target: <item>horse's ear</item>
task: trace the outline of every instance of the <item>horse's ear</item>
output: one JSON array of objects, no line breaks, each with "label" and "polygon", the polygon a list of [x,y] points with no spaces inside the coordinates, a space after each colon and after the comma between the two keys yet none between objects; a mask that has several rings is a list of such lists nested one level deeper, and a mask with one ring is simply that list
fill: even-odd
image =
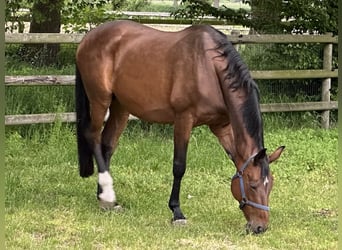
[{"label": "horse's ear", "polygon": [[273,153],[269,155],[269,163],[271,163],[279,158],[285,148],[285,146],[281,146],[277,148]]},{"label": "horse's ear", "polygon": [[261,149],[254,158],[254,165],[257,165],[260,161],[261,160],[265,158],[266,156],[266,148],[262,149]]}]

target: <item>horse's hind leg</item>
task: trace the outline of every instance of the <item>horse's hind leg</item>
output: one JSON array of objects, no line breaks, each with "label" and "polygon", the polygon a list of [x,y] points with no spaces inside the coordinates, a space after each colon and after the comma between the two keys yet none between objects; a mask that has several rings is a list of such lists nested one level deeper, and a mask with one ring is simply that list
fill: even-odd
[{"label": "horse's hind leg", "polygon": [[103,127],[103,124],[106,112],[111,103],[111,93],[105,94],[103,93],[101,96],[100,94],[95,98],[90,98],[89,100],[90,108],[91,124],[88,130],[87,135],[88,142],[93,152],[96,162],[98,170],[99,178],[99,183],[101,179],[101,186],[105,186],[107,200],[114,203],[115,199],[115,195],[111,183],[112,179],[107,170],[108,169],[106,161],[104,157],[102,143],[102,137],[101,135]]},{"label": "horse's hind leg", "polygon": [[119,207],[116,202],[116,198],[115,193],[113,187],[113,180],[111,176],[109,171],[110,165],[110,160],[113,153],[117,145],[119,138],[127,124],[129,114],[119,103],[116,99],[114,99],[110,107],[110,114],[108,119],[102,132],[101,138],[101,146],[102,154],[104,161],[105,168],[103,172],[99,171],[98,187],[97,196],[99,200],[100,207],[105,209],[113,207]]}]

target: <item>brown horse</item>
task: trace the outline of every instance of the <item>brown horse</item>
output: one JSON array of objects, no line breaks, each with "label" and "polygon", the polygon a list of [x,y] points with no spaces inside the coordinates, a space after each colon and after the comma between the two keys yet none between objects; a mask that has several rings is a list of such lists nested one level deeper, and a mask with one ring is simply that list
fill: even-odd
[{"label": "brown horse", "polygon": [[[274,182],[268,165],[280,156],[285,147],[280,147],[268,157],[264,148],[262,120],[259,105],[259,96],[257,86],[239,55],[225,35],[212,27],[203,25],[195,25],[178,32],[163,32],[129,21],[116,21],[103,24],[92,30],[85,36],[78,48],[76,58],[76,95],[77,129],[80,176],[87,177],[94,173],[93,155],[96,161],[98,169],[98,198],[102,207],[113,207],[117,206],[115,193],[113,189],[113,180],[109,172],[110,160],[118,141],[120,135],[126,126],[130,113],[146,121],[174,125],[174,134],[173,184],[168,206],[173,211],[173,223],[187,222],[181,210],[179,197],[181,181],[186,169],[187,148],[191,131],[194,126],[208,125],[236,166],[237,174],[232,178],[231,189],[234,197],[240,202],[240,206],[248,222],[247,229],[255,233],[261,233],[267,229],[269,218],[269,195]],[[108,119],[104,124],[104,118],[108,109],[111,111]]]}]

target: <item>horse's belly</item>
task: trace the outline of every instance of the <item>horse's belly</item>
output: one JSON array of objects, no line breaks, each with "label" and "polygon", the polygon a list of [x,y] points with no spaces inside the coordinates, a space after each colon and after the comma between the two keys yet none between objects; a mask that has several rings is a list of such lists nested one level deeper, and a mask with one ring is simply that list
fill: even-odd
[{"label": "horse's belly", "polygon": [[131,114],[138,117],[142,120],[150,122],[158,123],[171,124],[173,123],[174,117],[173,113],[169,110],[161,109],[156,109],[152,110],[144,110],[142,113],[141,111],[136,113],[134,111],[130,111]]},{"label": "horse's belly", "polygon": [[120,92],[115,94],[119,101],[122,106],[131,114],[143,120],[151,122],[162,123],[173,123],[174,117],[174,113],[167,99],[160,96],[162,95],[153,96],[155,95],[148,95],[145,91],[145,94],[140,95],[136,94],[130,95],[120,94]]}]

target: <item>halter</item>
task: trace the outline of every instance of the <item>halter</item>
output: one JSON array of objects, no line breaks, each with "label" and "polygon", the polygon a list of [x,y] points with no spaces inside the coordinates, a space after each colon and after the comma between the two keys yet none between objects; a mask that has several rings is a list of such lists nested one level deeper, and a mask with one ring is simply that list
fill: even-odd
[{"label": "halter", "polygon": [[267,206],[253,202],[247,199],[244,186],[243,175],[244,171],[252,160],[253,160],[256,155],[257,154],[254,154],[243,164],[241,168],[232,178],[232,180],[238,177],[239,179],[240,188],[242,197],[242,199],[240,202],[239,208],[242,210],[246,204],[262,210],[268,211],[270,210],[269,206]]}]

